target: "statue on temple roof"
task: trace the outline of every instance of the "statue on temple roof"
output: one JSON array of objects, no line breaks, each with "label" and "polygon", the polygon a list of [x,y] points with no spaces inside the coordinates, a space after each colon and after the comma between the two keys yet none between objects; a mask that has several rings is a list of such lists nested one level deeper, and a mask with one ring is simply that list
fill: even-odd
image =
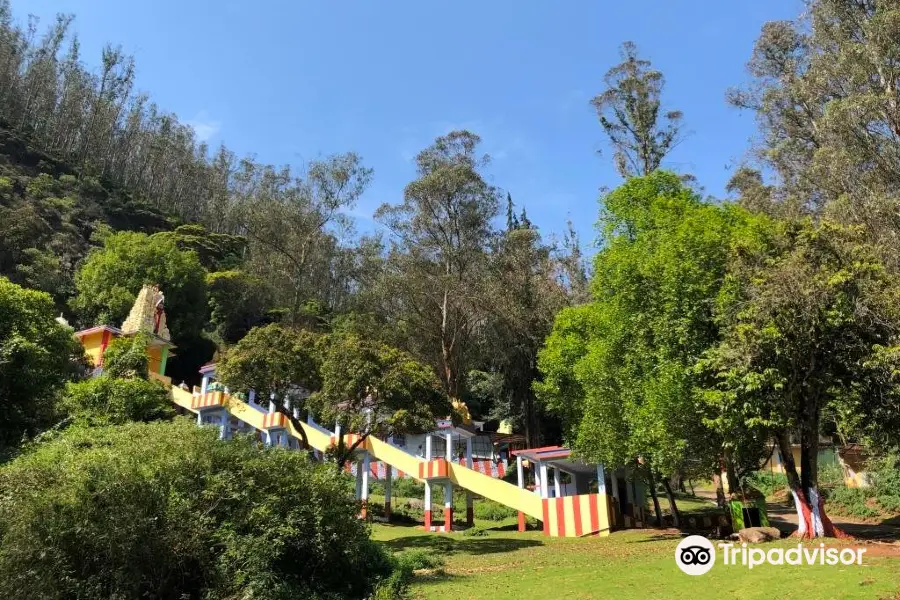
[{"label": "statue on temple roof", "polygon": [[166,316],[164,308],[164,295],[157,285],[143,285],[132,308],[121,328],[124,335],[141,332],[150,334],[169,342],[171,338],[166,322]]}]

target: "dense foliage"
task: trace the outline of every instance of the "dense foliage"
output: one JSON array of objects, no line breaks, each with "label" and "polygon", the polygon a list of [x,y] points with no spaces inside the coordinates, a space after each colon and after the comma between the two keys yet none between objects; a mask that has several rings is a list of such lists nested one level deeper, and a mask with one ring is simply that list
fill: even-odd
[{"label": "dense foliage", "polygon": [[0,594],[5,598],[236,598],[364,598],[391,568],[388,557],[368,539],[365,523],[356,519],[358,508],[347,480],[332,469],[314,465],[303,454],[277,449],[262,451],[248,438],[221,443],[215,430],[199,428],[187,419],[171,423],[137,424],[104,428],[77,428],[38,446],[0,469]]},{"label": "dense foliage", "polygon": [[55,399],[57,393],[67,380],[75,376],[83,364],[81,345],[72,337],[72,330],[56,322],[52,299],[48,294],[23,288],[0,276],[0,453],[9,446],[17,444],[23,436],[33,435],[53,423],[55,416]]}]

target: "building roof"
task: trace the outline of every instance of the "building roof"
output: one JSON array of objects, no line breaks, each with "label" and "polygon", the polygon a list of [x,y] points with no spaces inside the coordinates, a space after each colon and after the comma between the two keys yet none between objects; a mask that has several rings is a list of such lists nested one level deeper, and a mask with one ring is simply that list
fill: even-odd
[{"label": "building roof", "polygon": [[[81,339],[92,334],[106,331],[110,332],[113,336],[117,337],[130,335],[115,327],[107,325],[98,325],[90,328],[75,332],[74,336]],[[164,346],[171,349],[178,346],[162,338],[153,334],[148,334],[150,346]],[[174,357],[174,354],[169,355]]]},{"label": "building roof", "polygon": [[569,472],[580,472],[591,473],[596,469],[596,465],[591,465],[578,460],[571,460],[572,451],[568,448],[557,446],[549,446],[545,447],[511,451],[512,455],[523,458],[535,463],[546,463],[551,466],[558,467],[562,470]]}]

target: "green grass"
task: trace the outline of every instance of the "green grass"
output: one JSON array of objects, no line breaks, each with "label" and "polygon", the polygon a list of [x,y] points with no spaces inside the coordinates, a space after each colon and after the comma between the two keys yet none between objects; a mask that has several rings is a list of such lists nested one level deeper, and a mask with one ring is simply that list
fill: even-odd
[{"label": "green grass", "polygon": [[[893,599],[900,590],[900,558],[864,558],[863,566],[762,566],[751,570],[718,564],[708,575],[693,577],[682,574],[674,564],[674,550],[679,538],[648,531],[617,532],[606,538],[548,538],[537,532],[524,533],[490,530],[485,536],[469,537],[460,534],[444,535],[427,533],[414,527],[374,525],[373,537],[395,552],[428,551],[444,558],[443,567],[435,573],[416,575],[412,589],[415,598],[470,599],[614,598],[618,600],[657,598],[688,598],[692,600],[710,598],[771,599]],[[797,541],[783,540],[775,543],[791,547]]]}]

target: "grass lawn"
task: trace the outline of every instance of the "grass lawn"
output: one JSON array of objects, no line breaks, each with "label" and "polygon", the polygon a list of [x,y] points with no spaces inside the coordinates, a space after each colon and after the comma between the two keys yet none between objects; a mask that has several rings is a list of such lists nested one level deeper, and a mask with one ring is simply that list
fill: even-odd
[{"label": "grass lawn", "polygon": [[[507,530],[490,530],[485,536],[469,537],[460,532],[449,535],[431,534],[410,526],[373,525],[373,536],[395,552],[422,549],[447,557],[443,571],[433,575],[417,575],[412,591],[416,598],[465,599],[529,599],[610,598],[615,600],[688,598],[694,600],[709,598],[772,599],[900,599],[900,557],[864,557],[863,566],[761,566],[750,570],[742,566],[724,566],[720,555],[716,566],[706,575],[694,577],[683,574],[674,563],[674,551],[679,538],[651,531],[633,531],[617,532],[606,538],[548,538],[537,532],[521,533]],[[796,545],[797,541],[783,540],[775,543],[787,547]],[[514,529],[513,520],[503,524]]]}]

